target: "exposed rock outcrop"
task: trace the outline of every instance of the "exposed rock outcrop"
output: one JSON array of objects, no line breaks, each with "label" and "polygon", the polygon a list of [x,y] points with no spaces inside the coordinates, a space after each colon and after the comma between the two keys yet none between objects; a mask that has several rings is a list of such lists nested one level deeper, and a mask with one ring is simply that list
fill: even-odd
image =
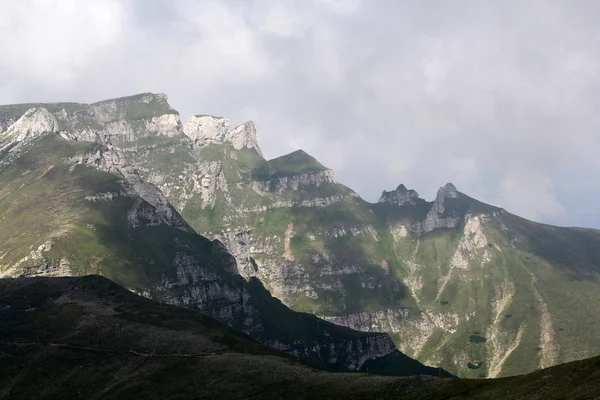
[{"label": "exposed rock outcrop", "polygon": [[296,191],[304,189],[307,189],[312,186],[318,187],[324,183],[336,183],[333,171],[330,170],[316,172],[304,173],[297,175],[279,177],[264,181],[253,181],[252,188],[257,192],[263,194],[277,192],[281,192],[285,190],[291,190]]},{"label": "exposed rock outcrop", "polygon": [[378,203],[386,203],[399,206],[408,205],[415,205],[416,201],[419,197],[418,193],[414,190],[408,190],[404,184],[400,184],[395,190],[389,192],[383,191]]},{"label": "exposed rock outcrop", "polygon": [[49,132],[54,133],[58,131],[58,122],[54,116],[49,111],[41,107],[36,108],[32,108],[27,111],[12,125],[8,129],[6,133],[12,140],[20,142],[25,140],[34,138],[42,134]]},{"label": "exposed rock outcrop", "polygon": [[432,207],[428,213],[425,220],[422,225],[422,231],[426,233],[441,228],[452,228],[456,227],[460,217],[446,212],[445,202],[449,199],[454,199],[458,197],[458,193],[455,186],[449,182],[448,184],[438,190],[437,195]]},{"label": "exposed rock outcrop", "polygon": [[[98,145],[94,152],[87,152],[70,160],[71,163],[89,165],[104,171],[117,174],[123,177],[123,186],[124,192],[120,195],[137,195],[155,209],[158,217],[163,222],[169,225],[188,232],[193,232],[192,229],[170,203],[165,195],[154,185],[142,180],[136,170],[127,160],[123,152],[115,149],[109,143],[109,146]],[[153,218],[148,216],[146,207],[140,204],[135,205],[134,215],[129,216],[129,221],[136,224],[140,221],[146,221],[150,224],[158,223]],[[137,215],[138,210],[141,214]]]},{"label": "exposed rock outcrop", "polygon": [[189,118],[183,128],[184,133],[193,141],[195,146],[202,147],[211,144],[219,144],[230,143],[237,150],[247,148],[256,150],[259,155],[262,156],[256,133],[256,129],[253,122],[249,121],[232,129],[230,127],[229,121],[225,118],[203,115],[197,115]]},{"label": "exposed rock outcrop", "polygon": [[[123,99],[116,99],[88,105],[52,105],[50,110],[39,106],[24,113],[7,131],[17,142],[35,146],[38,138],[52,144],[63,140],[92,141],[97,143],[74,145],[58,163],[63,170],[81,176],[92,168],[117,176],[118,180],[110,179],[110,188],[99,184],[97,193],[73,187],[70,193],[74,202],[95,212],[109,210],[110,219],[120,214],[128,223],[119,225],[119,235],[133,242],[125,254],[133,272],[122,282],[141,295],[202,311],[245,332],[265,344],[280,348],[320,367],[357,372],[367,362],[399,353],[387,334],[361,334],[345,330],[309,315],[292,312],[271,296],[258,281],[248,276],[248,282],[239,276],[237,261],[220,242],[199,238],[172,205],[163,191],[144,178],[149,177],[170,194],[177,194],[181,208],[193,197],[201,202],[200,209],[213,209],[217,195],[224,198],[228,207],[235,207],[240,192],[236,186],[240,182],[228,182],[221,162],[194,159],[191,153],[182,152],[191,162],[169,174],[152,172],[143,161],[157,146],[171,154],[197,146],[213,143],[228,143],[236,150],[255,149],[260,156],[254,125],[250,122],[230,130],[227,122],[212,118],[196,117],[195,131],[189,124],[184,128],[163,95],[144,94]],[[84,254],[75,254],[79,249],[69,247],[69,258],[57,256],[72,235],[96,241],[97,226],[82,218],[73,222],[86,226],[75,226],[60,238],[63,242],[48,255],[53,243],[44,243],[11,269],[9,276],[60,276],[84,273],[91,267],[95,273],[103,272],[99,266],[105,253],[86,263]],[[266,197],[284,190],[299,191],[335,182],[331,170],[325,170],[273,179],[259,195]],[[227,230],[227,243],[237,239],[237,251],[242,257],[246,253],[246,270],[259,268],[250,254],[271,252],[282,243],[276,239],[252,242],[249,229],[242,236],[235,230]],[[344,197],[336,193],[328,196],[293,201],[308,207],[324,207]],[[339,272],[330,265],[323,268],[324,275],[351,274],[359,268],[350,264]],[[151,232],[158,249],[136,241],[143,232]],[[109,229],[111,240],[94,244],[112,252],[114,232]],[[295,234],[290,226],[287,256],[292,263],[291,241]],[[371,225],[361,228],[360,233],[378,237]],[[222,222],[229,223],[235,219],[227,214]],[[304,291],[316,297],[315,289],[309,288]],[[314,288],[325,289],[332,285],[325,283]],[[234,214],[244,215],[243,209],[235,209]],[[120,278],[120,272],[111,272],[114,278]],[[139,269],[143,278],[134,280]],[[100,175],[95,171],[89,177]]]}]

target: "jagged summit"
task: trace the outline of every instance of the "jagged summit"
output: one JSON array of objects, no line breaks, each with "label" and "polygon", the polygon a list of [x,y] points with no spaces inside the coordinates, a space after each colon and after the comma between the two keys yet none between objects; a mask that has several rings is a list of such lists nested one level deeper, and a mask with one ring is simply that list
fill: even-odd
[{"label": "jagged summit", "polygon": [[[537,225],[467,196],[450,183],[442,186],[432,201],[425,201],[404,185],[382,195],[382,204],[371,204],[332,178],[334,173],[302,150],[267,161],[251,148],[256,141],[255,126],[250,122],[233,128],[225,118],[195,115],[185,128],[162,96],[144,94],[86,105],[71,103],[0,106],[0,205],[0,275],[101,272],[162,301],[204,309],[265,342],[306,358],[339,364],[339,347],[330,347],[334,337],[347,348],[347,335],[330,327],[319,337],[306,334],[307,322],[292,323],[297,315],[274,313],[264,288],[290,307],[354,329],[389,333],[401,348],[425,362],[440,365],[471,378],[521,373],[580,357],[582,351],[598,353],[600,327],[582,322],[600,318],[595,287],[581,282],[598,280],[600,232]],[[373,356],[386,359],[390,346],[374,335],[342,361],[344,368]],[[168,217],[178,212],[195,231],[223,243],[236,259],[217,264],[219,252]],[[22,144],[12,142],[16,134],[24,136]],[[164,196],[146,185],[141,181],[157,186]],[[363,364],[372,372],[371,360]],[[587,304],[584,311],[573,304]]]},{"label": "jagged summit", "polygon": [[415,205],[417,200],[419,197],[418,193],[414,190],[408,190],[404,184],[400,184],[395,190],[388,192],[384,190],[378,202],[381,203],[386,203],[399,206],[408,205]]},{"label": "jagged summit", "polygon": [[[404,184],[400,184],[395,190],[389,192],[384,190],[377,203],[385,203],[399,206],[408,205],[415,205],[420,195],[413,189],[408,189]],[[439,189],[434,202],[434,208],[443,210],[444,199],[451,198],[458,198],[459,193],[456,188],[452,183],[448,183]]]},{"label": "jagged summit", "polygon": [[438,190],[437,197],[439,198],[440,196],[444,197],[453,198],[457,198],[458,196],[458,192],[456,187],[452,183],[448,183],[442,187]]},{"label": "jagged summit", "polygon": [[252,121],[248,121],[231,129],[228,118],[218,117],[207,115],[194,115],[188,119],[183,128],[184,133],[192,140],[196,146],[202,147],[211,144],[219,144],[230,143],[237,151],[244,148],[255,149],[262,157],[262,152],[259,146],[255,126]]}]

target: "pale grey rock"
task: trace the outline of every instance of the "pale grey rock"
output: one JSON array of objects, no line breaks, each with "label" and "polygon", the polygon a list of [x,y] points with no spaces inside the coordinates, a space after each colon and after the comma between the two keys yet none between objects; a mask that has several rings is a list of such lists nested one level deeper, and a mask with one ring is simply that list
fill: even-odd
[{"label": "pale grey rock", "polygon": [[[255,150],[262,157],[262,152],[259,146],[254,122],[250,121],[231,129],[228,119],[217,117],[204,115],[200,116],[191,116],[184,126],[183,131],[193,142],[196,147],[202,147],[211,144],[219,144],[230,143],[234,149],[239,150],[246,148]],[[237,157],[233,153],[232,157]]]},{"label": "pale grey rock", "polygon": [[171,137],[176,137],[180,136],[183,132],[183,128],[178,114],[164,114],[159,116],[156,116],[149,120],[144,120],[144,131],[147,131],[146,136],[155,135],[161,135]]},{"label": "pale grey rock", "polygon": [[[237,208],[228,191],[229,184],[225,178],[220,163],[197,160],[186,165],[183,171],[174,176],[152,171],[139,161],[156,150],[150,146],[138,146],[137,139],[163,135],[173,137],[185,133],[189,138],[189,147],[200,147],[212,143],[230,143],[235,150],[254,149],[260,154],[254,123],[249,122],[231,129],[227,120],[211,117],[192,117],[183,128],[175,113],[132,121],[127,118],[126,100],[114,100],[94,104],[77,113],[62,110],[54,115],[67,130],[59,134],[70,140],[89,140],[101,143],[98,148],[72,161],[74,165],[83,164],[121,176],[124,190],[118,193],[99,193],[89,197],[88,201],[109,201],[117,196],[129,196],[136,199],[128,214],[128,222],[134,227],[167,224],[190,230],[171,204],[181,210],[193,195],[201,195],[203,208],[213,207],[217,192],[224,195],[230,214],[243,216],[248,211]],[[352,274],[363,274],[368,267],[360,261],[340,261],[326,254],[314,254],[314,259],[319,275],[316,280],[308,274],[312,266],[283,261],[272,254],[282,255],[283,240],[279,237],[256,238],[247,227],[235,226],[233,217],[227,230],[216,235],[235,255],[226,263],[222,272],[242,275],[247,279],[257,276],[266,278],[274,295],[284,299],[299,292],[314,299],[325,290],[346,296],[342,279]],[[141,291],[142,295],[166,302],[198,309],[227,323],[242,319],[244,323],[244,332],[252,335],[263,331],[258,310],[253,309],[249,301],[250,297],[242,283],[214,269],[207,268],[207,260],[202,260],[186,251],[185,244],[179,244],[180,248],[171,261],[176,273],[164,278],[158,287]],[[341,360],[343,365],[352,370],[358,370],[368,360],[391,354],[396,349],[388,335],[379,335],[343,342],[319,342],[310,345],[290,343],[271,344],[307,360],[319,357],[333,364]],[[317,187],[326,183],[335,183],[333,171],[327,170],[248,184],[254,191],[266,196],[291,190],[295,191]],[[299,202],[278,199],[263,207],[326,207],[358,194],[349,194],[305,199]],[[332,236],[367,234],[377,240],[377,236],[367,227],[340,227]],[[59,262],[57,266],[46,266],[31,273],[53,273],[68,268],[68,264]],[[161,95],[146,95],[135,100],[140,102],[167,101]],[[367,324],[368,316],[346,318],[346,323]],[[371,317],[370,326],[383,325],[383,316],[378,314]],[[366,278],[360,282],[364,288],[376,289],[373,281]],[[215,241],[212,245],[229,255],[221,242]],[[388,310],[385,318],[402,319]],[[311,232],[313,238],[322,233]],[[237,153],[229,152],[231,158]]]},{"label": "pale grey rock", "polygon": [[230,128],[228,119],[213,116],[191,116],[183,127],[184,133],[198,146],[204,146],[211,143],[223,144],[225,141]]},{"label": "pale grey rock", "polygon": [[232,143],[233,147],[237,150],[240,150],[244,148],[248,148],[255,149],[262,158],[262,152],[259,146],[258,141],[255,125],[252,121],[247,121],[247,122],[234,128],[226,134],[226,140]]},{"label": "pale grey rock", "polygon": [[402,183],[394,190],[389,192],[383,191],[381,196],[378,202],[383,203],[400,206],[407,205],[415,205],[417,200],[419,197],[418,193],[414,190],[408,190]]},{"label": "pale grey rock", "polygon": [[446,208],[445,203],[445,199],[453,199],[458,197],[458,193],[455,186],[449,182],[448,184],[438,190],[436,198],[421,227],[422,232],[429,232],[441,228],[453,228],[457,226],[461,218],[458,216],[449,216],[445,215]]},{"label": "pale grey rock", "polygon": [[107,192],[105,193],[99,193],[95,195],[91,196],[86,196],[85,200],[94,202],[99,201],[111,201],[115,198],[120,196],[120,193]]},{"label": "pale grey rock", "polygon": [[310,188],[312,186],[318,187],[323,184],[328,183],[336,183],[333,171],[328,169],[323,171],[313,172],[296,175],[280,177],[264,181],[253,181],[252,186],[253,190],[260,194],[280,193],[286,190],[291,190],[296,191]]},{"label": "pale grey rock", "polygon": [[391,233],[396,240],[399,240],[408,236],[409,234],[409,227],[408,229],[406,225],[390,225],[389,228]]},{"label": "pale grey rock", "polygon": [[[142,180],[134,167],[130,165],[122,151],[100,145],[93,151],[87,152],[70,160],[73,164],[82,164],[92,166],[101,170],[119,175],[123,177],[123,181],[127,183],[124,187],[126,192],[121,195],[133,195],[134,193],[150,205],[155,211],[150,212],[147,207],[136,202],[128,217],[130,223],[152,225],[158,224],[157,217],[160,222],[188,232],[194,232],[169,202],[166,196],[154,185]],[[139,213],[137,216],[132,214]]]},{"label": "pale grey rock", "polygon": [[27,111],[13,124],[9,127],[6,133],[6,136],[10,136],[12,140],[19,142],[37,137],[45,133],[53,133],[58,132],[59,129],[57,120],[49,111],[41,107],[36,108],[32,108]]},{"label": "pale grey rock", "polygon": [[334,227],[320,232],[316,232],[327,237],[338,238],[351,235],[353,236],[357,236],[361,235],[365,236],[369,236],[375,241],[379,240],[377,233],[375,229],[372,225],[362,225],[358,226],[344,226]]}]

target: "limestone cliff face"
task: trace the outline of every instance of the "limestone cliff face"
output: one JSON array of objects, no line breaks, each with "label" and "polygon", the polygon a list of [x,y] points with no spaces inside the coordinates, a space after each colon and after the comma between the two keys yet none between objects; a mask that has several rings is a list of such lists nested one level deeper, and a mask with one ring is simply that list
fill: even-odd
[{"label": "limestone cliff face", "polygon": [[[233,321],[250,335],[294,354],[320,354],[317,359],[326,360],[346,348],[346,354],[378,354],[377,347],[384,349],[389,345],[372,338],[352,345],[344,340],[333,343],[325,335],[301,344],[263,335],[278,328],[257,313],[267,291],[252,286],[257,277],[272,294],[293,309],[318,315],[336,324],[372,332],[386,331],[401,350],[425,363],[441,365],[465,377],[500,376],[524,372],[600,352],[597,342],[600,327],[585,325],[589,335],[578,335],[569,327],[581,325],[582,318],[572,302],[586,304],[585,311],[600,318],[600,309],[593,307],[600,290],[584,283],[597,277],[600,258],[592,249],[599,247],[600,235],[596,231],[549,227],[518,218],[499,208],[476,201],[447,183],[431,202],[419,198],[417,193],[401,185],[393,191],[383,193],[379,202],[371,205],[335,180],[332,172],[302,150],[271,160],[262,158],[253,124],[247,123],[232,129],[227,120],[213,117],[193,117],[182,127],[176,114],[158,98],[144,95],[133,107],[117,101],[99,106],[35,105],[29,108],[46,108],[58,122],[58,134],[71,140],[93,140],[101,144],[102,156],[93,151],[75,164],[91,164],[103,169],[126,160],[119,168],[113,168],[135,195],[145,192],[131,175],[154,185],[196,231],[223,244],[235,259],[225,269],[241,283],[233,283],[185,252],[184,241],[171,261],[175,271],[145,293],[178,304],[215,306],[212,315]],[[151,188],[131,209],[130,226],[167,226],[167,221],[157,211],[165,199],[154,199]],[[0,171],[10,158],[27,151],[27,145],[6,144],[6,132],[27,110],[0,109]],[[86,196],[90,204],[117,201],[123,194],[111,189]],[[348,369],[364,357],[354,356],[342,362]],[[25,257],[42,243],[37,243],[21,256]]]},{"label": "limestone cliff face", "polygon": [[120,151],[114,148],[109,143],[108,147],[103,145],[98,145],[95,151],[82,154],[70,160],[73,164],[83,164],[92,166],[106,172],[117,174],[123,178],[122,184],[123,189],[120,195],[138,196],[142,200],[153,208],[152,214],[156,216],[144,214],[147,209],[140,204],[136,205],[134,213],[129,218],[130,222],[135,225],[139,225],[139,220],[154,221],[154,225],[161,223],[169,225],[188,232],[192,232],[192,229],[170,203],[167,198],[156,186],[141,179],[135,168],[128,162],[124,154]]},{"label": "limestone cliff face", "polygon": [[419,197],[418,193],[414,190],[409,190],[403,185],[405,184],[400,184],[397,189],[389,192],[383,191],[378,203],[385,203],[399,206],[408,205],[415,205]]},{"label": "limestone cliff face", "polygon": [[460,217],[454,213],[448,212],[445,205],[446,199],[455,199],[459,196],[456,188],[453,184],[449,183],[438,190],[436,198],[431,209],[422,225],[422,231],[426,233],[441,228],[452,228],[456,227]]},{"label": "limestone cliff face", "polygon": [[184,127],[184,133],[194,141],[194,144],[201,146],[213,143],[221,144],[225,142],[225,139],[230,130],[229,121],[224,118],[209,116],[193,116],[189,118]]},{"label": "limestone cliff face", "polygon": [[[335,181],[333,173],[304,152],[299,151],[273,160],[265,161],[254,148],[235,146],[227,138],[231,128],[222,120],[206,117],[186,132],[195,145],[180,159],[181,178],[171,179],[168,169],[146,163],[142,172],[153,180],[199,232],[221,241],[236,258],[239,272],[245,279],[259,278],[271,293],[296,310],[313,313],[334,323],[362,330],[388,332],[401,349],[427,363],[442,365],[467,377],[496,376],[533,370],[544,360],[556,359],[557,341],[549,341],[547,356],[533,355],[527,367],[511,365],[511,359],[526,351],[526,343],[541,343],[536,334],[542,316],[516,316],[509,309],[536,291],[531,288],[516,290],[512,282],[525,270],[514,269],[515,258],[521,259],[528,270],[539,264],[539,257],[523,258],[523,249],[518,250],[517,225],[507,226],[508,214],[501,209],[483,204],[461,193],[451,183],[442,187],[431,202],[419,198],[417,193],[401,185],[395,191],[384,192],[378,204],[367,204],[354,192]],[[556,337],[544,321],[545,337]],[[491,300],[477,297],[489,294]]]},{"label": "limestone cliff face", "polygon": [[58,122],[55,117],[44,108],[31,108],[13,124],[7,130],[6,135],[15,141],[20,142],[40,135],[46,132],[58,132]]},{"label": "limestone cliff face", "polygon": [[[172,232],[156,236],[156,246],[133,256],[132,263],[145,259],[144,263],[130,268],[148,269],[146,277],[133,285],[131,280],[120,281],[120,272],[110,276],[138,293],[164,302],[198,309],[239,329],[268,345],[278,348],[325,368],[349,371],[360,371],[365,362],[400,354],[387,334],[363,334],[342,330],[337,326],[307,315],[298,316],[276,300],[256,281],[246,281],[239,274],[237,261],[219,240],[209,242],[195,233],[166,197],[172,195],[180,207],[185,208],[188,201],[198,202],[201,210],[211,210],[218,206],[217,197],[224,195],[224,200],[234,205],[234,197],[221,162],[205,160],[195,152],[200,142],[224,140],[235,151],[249,150],[260,156],[253,123],[247,123],[233,129],[220,131],[227,124],[215,124],[211,132],[192,134],[187,125],[188,138],[177,116],[168,105],[165,96],[148,94],[125,99],[118,99],[87,105],[32,107],[19,116],[11,115],[11,123],[2,136],[2,145],[12,149],[11,158],[2,153],[0,160],[15,168],[12,162],[32,149],[38,149],[64,141],[63,147],[70,154],[44,170],[65,169],[71,173],[88,174],[89,183],[98,178],[90,169],[116,177],[116,182],[97,192],[74,190],[72,194],[79,210],[112,210],[106,215],[122,215],[132,248],[139,249],[139,232]],[[77,225],[65,231],[52,231],[47,241],[7,268],[0,264],[1,276],[65,276],[82,274],[90,268],[97,273],[102,269],[102,259],[90,256],[89,265],[81,265],[84,249],[75,247],[66,252],[62,249],[70,246],[67,239],[79,235]],[[182,170],[163,172],[149,168],[150,163],[142,161],[160,147],[168,154],[182,152],[190,157]],[[303,187],[334,183],[332,174],[327,171],[281,181],[280,190],[298,190]],[[237,239],[239,254],[244,245],[238,232],[223,236],[229,243]],[[293,325],[297,323],[310,332],[295,337]],[[85,228],[92,232],[98,228],[93,224],[85,223]],[[277,325],[284,320],[291,332]],[[72,144],[85,141],[95,142],[84,146]],[[258,181],[252,180],[247,187],[256,186]],[[75,217],[71,216],[71,224],[75,225]],[[248,256],[249,264],[256,262]]]},{"label": "limestone cliff face", "polygon": [[312,187],[318,187],[324,183],[337,183],[334,178],[334,174],[332,170],[326,169],[328,170],[308,173],[303,173],[296,175],[280,177],[267,180],[253,181],[252,189],[262,194],[275,193],[281,193],[288,190],[296,191],[309,189]]},{"label": "limestone cliff face", "polygon": [[249,121],[232,129],[227,119],[213,116],[193,116],[188,119],[183,129],[186,135],[193,141],[196,146],[201,147],[211,144],[219,144],[230,143],[234,149],[239,150],[244,148],[253,149],[262,156],[256,133],[256,129],[253,122]]}]

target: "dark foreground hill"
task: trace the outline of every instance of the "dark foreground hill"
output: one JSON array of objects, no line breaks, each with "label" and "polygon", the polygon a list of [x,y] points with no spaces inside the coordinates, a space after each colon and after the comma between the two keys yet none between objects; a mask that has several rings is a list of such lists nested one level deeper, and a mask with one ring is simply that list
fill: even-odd
[{"label": "dark foreground hill", "polygon": [[283,353],[267,348],[208,317],[192,311],[151,301],[138,296],[100,276],[77,277],[0,279],[0,399],[116,399],[277,398],[430,399],[600,399],[600,357],[558,366],[523,376],[493,380],[462,380],[428,376],[394,377],[349,373],[329,373],[312,368]]}]

